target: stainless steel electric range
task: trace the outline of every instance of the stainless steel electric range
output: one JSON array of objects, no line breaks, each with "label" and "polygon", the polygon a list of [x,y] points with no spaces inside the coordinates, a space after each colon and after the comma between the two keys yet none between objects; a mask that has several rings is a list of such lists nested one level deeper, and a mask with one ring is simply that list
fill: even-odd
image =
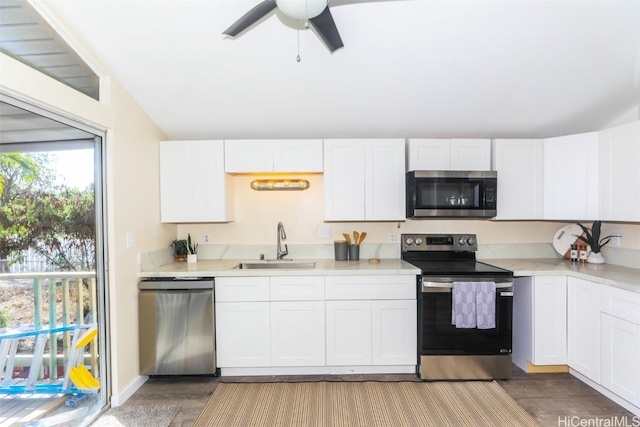
[{"label": "stainless steel electric range", "polygon": [[[422,270],[417,282],[418,302],[418,372],[422,380],[454,380],[505,379],[511,377],[513,282],[513,272],[485,263],[476,261],[477,242],[475,234],[402,234],[401,258]],[[489,317],[489,324],[480,326],[454,324],[455,310],[461,311],[468,310],[472,318],[476,305],[473,285],[485,293],[477,295],[478,303],[482,300],[484,310],[488,303],[483,299],[488,293],[489,311],[483,313]],[[465,296],[464,304],[453,306],[454,301],[460,301],[460,295]],[[471,289],[469,296],[460,292]]]}]

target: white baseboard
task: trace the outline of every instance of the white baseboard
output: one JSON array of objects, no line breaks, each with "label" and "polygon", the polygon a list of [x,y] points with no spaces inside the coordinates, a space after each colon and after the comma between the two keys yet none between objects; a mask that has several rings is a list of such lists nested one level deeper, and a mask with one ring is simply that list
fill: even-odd
[{"label": "white baseboard", "polygon": [[255,367],[233,368],[221,368],[221,376],[263,376],[286,375],[337,375],[360,374],[416,374],[416,365],[400,365],[398,366],[329,366],[307,367]]},{"label": "white baseboard", "polygon": [[618,404],[637,416],[640,416],[640,408],[623,399],[602,386],[598,384],[576,371],[570,368],[570,373],[577,378],[589,386]]},{"label": "white baseboard", "polygon": [[138,376],[135,380],[120,393],[116,395],[112,395],[110,405],[112,407],[117,407],[122,405],[150,378],[147,376]]}]

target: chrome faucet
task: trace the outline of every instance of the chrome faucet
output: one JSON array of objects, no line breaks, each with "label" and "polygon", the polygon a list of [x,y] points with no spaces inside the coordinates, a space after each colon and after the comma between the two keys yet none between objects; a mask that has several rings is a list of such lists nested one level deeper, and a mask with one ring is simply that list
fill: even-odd
[{"label": "chrome faucet", "polygon": [[282,240],[286,240],[286,235],[283,223],[280,221],[277,226],[277,259],[279,260],[283,259],[284,256],[288,255],[288,248],[286,244],[284,244],[284,249],[282,249]]}]

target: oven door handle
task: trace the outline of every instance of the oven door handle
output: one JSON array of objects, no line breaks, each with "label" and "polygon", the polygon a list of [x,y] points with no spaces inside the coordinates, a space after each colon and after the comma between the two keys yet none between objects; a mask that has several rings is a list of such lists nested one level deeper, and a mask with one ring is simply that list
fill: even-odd
[{"label": "oven door handle", "polygon": [[[453,288],[453,282],[439,281],[434,281],[422,280],[422,287],[421,285],[422,292],[450,292]],[[504,290],[513,288],[513,281],[511,280],[506,281],[502,279],[495,282],[496,284],[496,289]]]}]

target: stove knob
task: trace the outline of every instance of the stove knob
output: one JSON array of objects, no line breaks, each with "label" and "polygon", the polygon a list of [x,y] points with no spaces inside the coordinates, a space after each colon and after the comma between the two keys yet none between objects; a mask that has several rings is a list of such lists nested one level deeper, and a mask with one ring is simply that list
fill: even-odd
[{"label": "stove knob", "polygon": [[476,243],[476,239],[472,237],[468,237],[470,238],[467,238],[467,244],[471,246],[475,244]]},{"label": "stove knob", "polygon": [[414,239],[410,237],[409,237],[405,239],[405,243],[408,245],[412,245],[414,243]]},{"label": "stove knob", "polygon": [[467,242],[467,239],[464,237],[459,237],[458,242],[458,243],[460,246],[464,246]]},{"label": "stove knob", "polygon": [[415,244],[417,245],[421,245],[423,241],[422,238],[417,237],[416,239],[415,237]]}]

